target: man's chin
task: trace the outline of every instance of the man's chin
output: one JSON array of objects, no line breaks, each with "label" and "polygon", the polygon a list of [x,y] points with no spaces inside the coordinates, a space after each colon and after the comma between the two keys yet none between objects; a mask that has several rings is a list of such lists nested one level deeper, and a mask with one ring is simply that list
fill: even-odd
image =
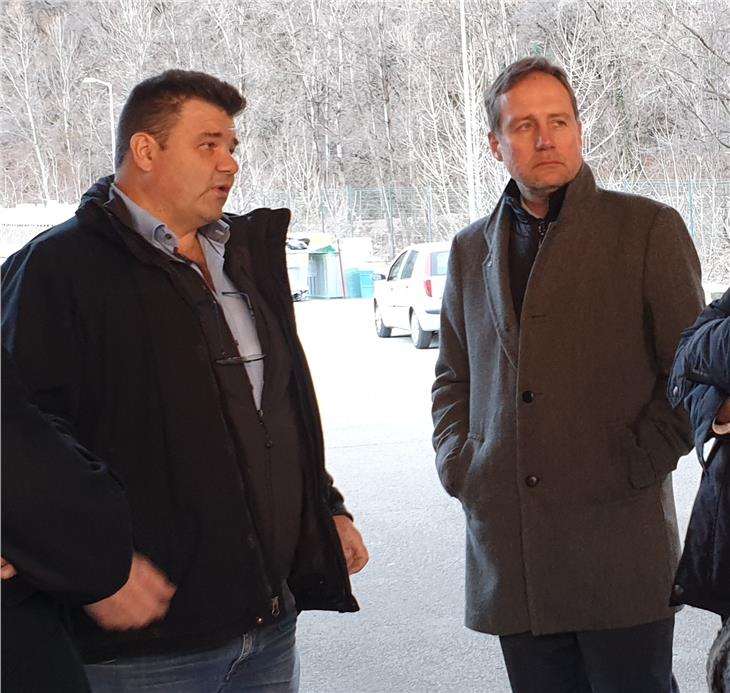
[{"label": "man's chin", "polygon": [[528,187],[532,190],[544,194],[550,194],[569,183],[573,178],[563,172],[559,175],[549,176],[542,176],[534,180],[529,182]]},{"label": "man's chin", "polygon": [[224,204],[222,202],[221,204],[209,207],[205,212],[204,216],[208,219],[207,223],[212,223],[218,220],[222,217]]}]

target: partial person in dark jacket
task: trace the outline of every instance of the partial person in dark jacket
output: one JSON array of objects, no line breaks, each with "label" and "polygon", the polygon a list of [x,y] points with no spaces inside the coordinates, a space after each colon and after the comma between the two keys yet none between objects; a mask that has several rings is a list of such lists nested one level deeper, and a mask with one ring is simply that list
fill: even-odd
[{"label": "partial person in dark jacket", "polygon": [[3,346],[2,353],[2,688],[4,693],[72,693],[89,690],[80,659],[67,631],[63,612],[66,606],[97,601],[117,591],[127,580],[132,553],[129,509],[121,486],[95,456],[57,428],[54,421],[29,403],[11,358]]},{"label": "partial person in dark jacket", "polygon": [[119,118],[115,176],[99,180],[84,196],[74,218],[40,235],[7,261],[3,268],[3,334],[39,407],[63,419],[83,443],[99,454],[122,479],[130,501],[136,551],[128,584],[115,595],[74,614],[74,626],[94,691],[217,691],[225,682],[227,691],[296,691],[299,678],[295,642],[296,615],[302,609],[358,610],[347,577],[367,562],[366,548],[324,466],[324,446],[314,389],[296,330],[285,259],[289,210],[257,210],[244,216],[222,215],[238,167],[234,154],[238,142],[233,119],[246,104],[238,90],[204,73],[173,70],[143,81],[132,90]]},{"label": "partial person in dark jacket", "polygon": [[[668,387],[670,400],[675,407],[682,403],[689,413],[692,422],[696,451],[703,469],[700,485],[690,519],[683,552],[678,569],[672,595],[672,604],[687,604],[718,613],[725,622],[708,659],[708,684],[712,691],[730,691],[730,339],[730,288],[723,296],[706,307],[693,326],[683,333],[677,352]],[[705,456],[705,445],[713,440],[709,453]]]}]

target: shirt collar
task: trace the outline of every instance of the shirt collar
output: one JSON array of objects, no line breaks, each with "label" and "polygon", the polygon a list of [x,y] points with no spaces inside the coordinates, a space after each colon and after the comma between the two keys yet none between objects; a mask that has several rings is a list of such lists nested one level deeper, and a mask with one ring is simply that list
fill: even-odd
[{"label": "shirt collar", "polygon": [[[123,203],[129,213],[133,229],[154,246],[174,257],[178,244],[176,236],[167,226],[130,198],[113,182],[110,191],[110,200],[118,199]],[[230,238],[230,225],[222,218],[199,228],[197,232],[204,236],[222,253],[226,244]]]}]

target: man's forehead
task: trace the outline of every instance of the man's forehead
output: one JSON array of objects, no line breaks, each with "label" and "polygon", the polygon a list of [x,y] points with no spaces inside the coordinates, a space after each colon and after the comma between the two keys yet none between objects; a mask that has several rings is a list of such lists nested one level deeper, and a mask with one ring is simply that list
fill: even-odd
[{"label": "man's forehead", "polygon": [[573,108],[570,96],[563,86],[555,79],[561,90],[543,89],[537,85],[532,85],[532,88],[520,89],[521,83],[499,96],[499,104],[502,115],[512,119],[527,117],[534,114],[553,116],[563,116],[573,114]]},{"label": "man's forehead", "polygon": [[208,124],[201,124],[200,130],[199,132],[200,136],[209,137],[224,137],[231,136],[235,138],[237,134],[237,131],[235,125],[228,127],[222,127],[218,128],[214,127],[208,127]]},{"label": "man's forehead", "polygon": [[574,116],[572,108],[555,107],[557,104],[537,104],[534,108],[527,105],[517,104],[511,103],[509,109],[503,109],[502,113],[505,118],[511,120],[523,119],[537,116],[550,118]]},{"label": "man's forehead", "polygon": [[532,99],[549,100],[566,100],[569,104],[571,100],[569,91],[563,83],[555,77],[546,73],[538,72],[532,72],[527,75],[508,90],[502,93],[499,97],[502,104],[518,102],[522,100]]},{"label": "man's forehead", "polygon": [[211,103],[197,99],[188,99],[183,105],[180,112],[181,119],[194,122],[204,129],[217,130],[231,130],[235,131],[235,125],[232,117],[223,108]]}]

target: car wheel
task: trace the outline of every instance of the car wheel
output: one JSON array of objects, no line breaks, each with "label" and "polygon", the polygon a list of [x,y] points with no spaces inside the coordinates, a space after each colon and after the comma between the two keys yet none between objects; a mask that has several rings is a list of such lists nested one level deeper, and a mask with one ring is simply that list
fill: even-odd
[{"label": "car wheel", "polygon": [[374,310],[374,320],[376,333],[378,337],[382,338],[386,338],[391,336],[391,328],[384,325],[380,308],[377,303],[375,303]]},{"label": "car wheel", "polygon": [[426,349],[430,344],[433,334],[432,332],[422,330],[415,311],[411,315],[410,321],[411,333],[411,340],[414,346],[418,349]]}]

